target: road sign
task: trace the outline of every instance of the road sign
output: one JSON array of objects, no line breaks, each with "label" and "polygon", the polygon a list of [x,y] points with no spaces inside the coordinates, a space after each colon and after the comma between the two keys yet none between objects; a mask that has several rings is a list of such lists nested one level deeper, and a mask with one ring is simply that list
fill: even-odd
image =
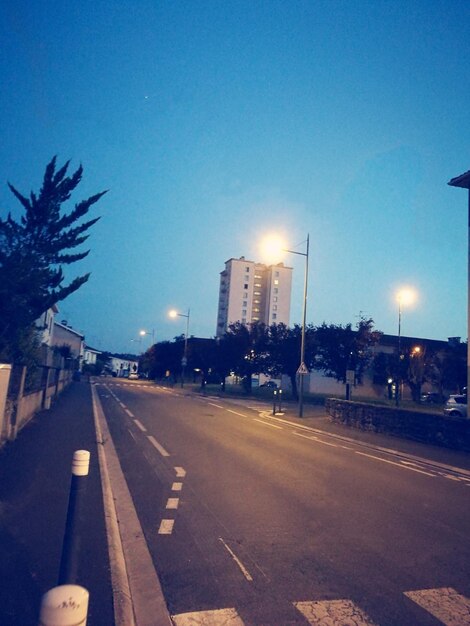
[{"label": "road sign", "polygon": [[355,383],[355,370],[349,370],[349,368],[346,372],[346,383],[352,385],[356,384]]},{"label": "road sign", "polygon": [[297,374],[301,375],[305,375],[309,373],[309,372],[304,362],[302,362],[299,367],[297,371]]}]

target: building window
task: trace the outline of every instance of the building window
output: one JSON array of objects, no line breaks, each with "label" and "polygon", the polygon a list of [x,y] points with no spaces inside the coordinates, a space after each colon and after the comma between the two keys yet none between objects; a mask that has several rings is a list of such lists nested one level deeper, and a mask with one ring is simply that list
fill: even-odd
[{"label": "building window", "polygon": [[277,287],[275,287],[273,291],[275,294],[278,294],[278,290],[279,291]]},{"label": "building window", "polygon": [[[258,288],[261,288],[262,284],[261,286],[261,283],[255,283],[255,284],[254,286]],[[247,286],[246,288],[248,288]]]},{"label": "building window", "polygon": [[275,313],[272,314],[272,318],[273,320],[277,319],[277,314]]},{"label": "building window", "polygon": [[248,298],[248,293],[246,292],[243,293],[243,298]]},{"label": "building window", "polygon": [[244,324],[246,323],[246,318],[242,318],[241,322]]},{"label": "building window", "polygon": [[243,307],[246,307],[247,306],[247,302],[245,299],[242,303]]},{"label": "building window", "polygon": [[276,304],[272,306],[273,310],[273,311],[277,311],[277,305]]},{"label": "building window", "polygon": [[242,315],[245,316],[246,316],[247,312],[247,310],[245,309],[242,310]]},{"label": "building window", "polygon": [[248,288],[248,284],[245,283],[244,285],[244,289],[247,290]]},{"label": "building window", "polygon": [[245,267],[245,272],[248,273],[249,273],[250,269],[250,267],[248,266]]},{"label": "building window", "polygon": [[246,281],[249,281],[249,275],[245,275],[245,277],[244,277]]},{"label": "building window", "polygon": [[277,302],[278,300],[277,296],[274,296],[273,298],[273,302]]},{"label": "building window", "polygon": [[277,279],[274,280],[274,285],[278,285],[279,284],[279,280]]},{"label": "building window", "polygon": [[275,277],[279,277],[279,271],[275,271]]}]

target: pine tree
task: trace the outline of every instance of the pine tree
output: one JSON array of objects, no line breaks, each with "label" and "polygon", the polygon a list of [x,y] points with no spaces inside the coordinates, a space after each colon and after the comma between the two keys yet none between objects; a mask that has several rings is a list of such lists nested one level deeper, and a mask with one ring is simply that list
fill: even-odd
[{"label": "pine tree", "polygon": [[76,277],[69,284],[64,284],[63,266],[74,263],[86,257],[90,251],[70,252],[86,241],[88,237],[87,231],[98,221],[99,217],[79,223],[89,210],[106,192],[101,192],[76,204],[71,213],[65,213],[61,209],[81,180],[83,169],[81,165],[71,176],[67,176],[69,161],[56,171],[56,156],[47,165],[39,194],[31,192],[29,198],[24,196],[12,185],[8,183],[9,188],[21,204],[25,212],[18,223],[9,214],[5,220],[0,217],[0,358],[14,360],[21,357],[20,345],[24,336],[30,334],[35,321],[51,306],[63,300],[89,280],[89,274]]}]

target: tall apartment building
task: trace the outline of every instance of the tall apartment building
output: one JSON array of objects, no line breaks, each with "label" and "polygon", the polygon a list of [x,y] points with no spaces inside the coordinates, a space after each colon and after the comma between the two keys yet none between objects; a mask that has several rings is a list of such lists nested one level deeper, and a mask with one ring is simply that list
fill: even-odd
[{"label": "tall apartment building", "polygon": [[220,282],[217,327],[216,335],[221,336],[225,333],[231,323],[238,322],[248,324],[259,320],[267,325],[280,322],[289,325],[292,275],[292,268],[286,267],[283,263],[267,266],[263,264],[247,260],[243,256],[238,259],[230,258],[225,264],[225,270],[220,273]]}]

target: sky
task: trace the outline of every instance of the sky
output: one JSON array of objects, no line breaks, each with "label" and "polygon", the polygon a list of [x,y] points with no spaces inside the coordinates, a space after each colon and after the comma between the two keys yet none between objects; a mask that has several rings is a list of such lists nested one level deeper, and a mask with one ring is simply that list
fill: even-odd
[{"label": "sky", "polygon": [[[466,0],[309,0],[166,0],[83,0],[36,2],[4,0],[0,8],[0,216],[21,217],[21,208],[7,187],[7,180],[25,194],[40,188],[46,164],[57,154],[59,165],[71,158],[70,173],[82,163],[84,175],[71,200],[77,202],[107,188],[108,192],[91,210],[89,217],[101,216],[85,245],[89,257],[67,268],[68,278],[92,272],[88,283],[59,305],[59,318],[85,334],[87,344],[100,350],[135,353],[150,346],[151,334],[139,339],[140,329],[152,333],[157,342],[185,333],[186,319],[167,317],[171,307],[190,315],[190,336],[215,336],[220,272],[231,257],[260,261],[260,241],[267,232],[281,232],[291,249],[303,251],[308,233],[310,241],[307,323],[356,324],[361,315],[374,319],[376,329],[395,335],[398,329],[397,289],[411,285],[419,295],[414,305],[402,308],[402,335],[444,340],[451,336],[467,337],[467,191],[447,186],[450,179],[470,170],[470,3]],[[284,262],[293,268],[291,323],[301,323],[305,258],[291,254]]]}]

